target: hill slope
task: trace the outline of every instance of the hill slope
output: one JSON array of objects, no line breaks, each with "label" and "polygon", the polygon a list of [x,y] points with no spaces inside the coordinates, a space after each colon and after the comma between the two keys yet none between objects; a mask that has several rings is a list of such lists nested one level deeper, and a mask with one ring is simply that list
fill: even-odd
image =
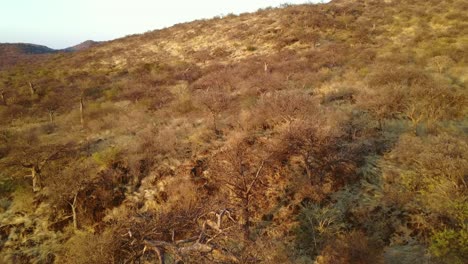
[{"label": "hill slope", "polygon": [[100,42],[93,41],[91,40],[87,40],[77,45],[64,49],[64,51],[72,52],[75,51],[80,51],[88,49],[97,45],[99,45]]},{"label": "hill slope", "polygon": [[45,46],[38,45],[32,44],[18,43],[14,44],[6,43],[0,43],[0,70],[12,65],[16,64],[17,62],[22,61],[28,62],[38,58],[37,54],[38,55],[49,54],[58,52]]},{"label": "hill slope", "polygon": [[52,53],[55,51],[54,50],[45,46],[38,45],[32,44],[19,43],[15,44],[9,44],[3,43],[5,44],[0,44],[0,52],[3,54],[7,53],[16,54],[39,54]]},{"label": "hill slope", "polygon": [[34,44],[20,43],[0,43],[0,70],[5,70],[18,64],[24,64],[33,63],[36,61],[41,61],[49,57],[46,55],[62,52],[73,52],[82,51],[93,47],[99,45],[100,42],[89,40],[74,46],[60,50],[51,49],[45,46],[38,45]]},{"label": "hill slope", "polygon": [[125,263],[182,261],[194,263],[465,263],[468,252],[466,243],[468,147],[467,140],[467,52],[466,1],[363,1],[333,1],[328,4],[291,6],[176,25],[170,28],[110,41],[76,53],[53,54],[41,60],[8,68],[0,72],[0,246],[2,263]]}]

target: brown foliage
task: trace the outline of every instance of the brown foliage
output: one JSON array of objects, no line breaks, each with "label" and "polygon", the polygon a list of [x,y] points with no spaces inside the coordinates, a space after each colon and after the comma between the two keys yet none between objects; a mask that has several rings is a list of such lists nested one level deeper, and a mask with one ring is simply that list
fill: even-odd
[{"label": "brown foliage", "polygon": [[297,118],[305,118],[309,115],[318,111],[317,109],[318,103],[316,99],[309,95],[300,93],[284,92],[278,92],[274,93],[268,93],[261,95],[256,105],[252,110],[252,114],[249,121],[250,125],[254,128],[271,129],[282,124],[290,122]]},{"label": "brown foliage", "polygon": [[217,88],[207,89],[208,90],[201,91],[196,94],[196,99],[199,105],[203,105],[209,112],[211,116],[212,120],[212,125],[213,129],[216,134],[220,134],[221,133],[219,121],[220,115],[223,112],[229,109],[231,102],[233,98],[232,97],[227,90],[221,89],[223,90],[215,89]]},{"label": "brown foliage", "polygon": [[347,136],[343,130],[343,117],[333,116],[332,113],[328,113],[328,117],[321,117],[321,112],[316,112],[306,120],[302,119],[293,120],[290,124],[286,126],[281,134],[279,153],[290,157],[298,155],[301,159],[307,176],[311,184],[323,184],[325,180],[329,180],[334,181],[335,188],[342,186],[356,178],[356,169],[359,162],[360,148],[356,145],[349,142]]},{"label": "brown foliage", "polygon": [[252,223],[253,216],[259,213],[258,203],[262,196],[262,191],[265,187],[265,177],[267,177],[268,171],[272,161],[270,157],[264,151],[261,142],[256,142],[255,138],[242,138],[237,141],[232,142],[232,146],[218,154],[210,164],[209,171],[213,178],[227,195],[228,200],[226,202],[230,205],[236,207],[236,214],[239,220],[240,226],[243,233],[244,240],[250,240],[250,230]]},{"label": "brown foliage", "polygon": [[376,263],[383,263],[383,259],[381,253],[378,249],[368,238],[362,231],[351,231],[350,233],[339,236],[335,239],[328,242],[317,258],[317,264],[341,264],[354,263],[359,264]]}]

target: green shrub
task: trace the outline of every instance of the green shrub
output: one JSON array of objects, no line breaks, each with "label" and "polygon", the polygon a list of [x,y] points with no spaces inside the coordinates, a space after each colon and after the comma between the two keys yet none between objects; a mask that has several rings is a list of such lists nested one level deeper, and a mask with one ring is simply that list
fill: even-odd
[{"label": "green shrub", "polygon": [[307,255],[313,257],[317,256],[320,252],[322,248],[330,238],[333,238],[344,231],[346,227],[342,212],[332,206],[321,207],[315,204],[306,204],[302,209],[298,217],[299,224],[295,230],[296,236],[296,242],[299,255]]},{"label": "green shrub", "polygon": [[431,243],[429,248],[431,253],[440,260],[444,263],[451,264],[459,264],[466,263],[466,257],[468,257],[468,226],[463,226],[465,227],[457,230],[451,229],[446,229],[434,233],[431,239]]},{"label": "green shrub", "polygon": [[258,49],[254,46],[250,45],[246,47],[246,50],[250,52],[256,51]]},{"label": "green shrub", "polygon": [[120,149],[119,149],[115,147],[111,147],[95,153],[91,156],[95,162],[101,166],[106,167],[110,166],[111,165],[115,162],[116,162],[120,153]]}]

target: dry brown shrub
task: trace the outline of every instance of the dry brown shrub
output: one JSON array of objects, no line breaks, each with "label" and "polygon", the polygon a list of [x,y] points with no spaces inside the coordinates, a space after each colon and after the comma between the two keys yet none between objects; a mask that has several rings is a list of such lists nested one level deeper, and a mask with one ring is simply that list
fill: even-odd
[{"label": "dry brown shrub", "polygon": [[[415,133],[420,124],[426,124],[430,130],[434,130],[438,122],[446,120],[457,120],[466,114],[466,110],[465,106],[467,98],[463,92],[456,88],[452,88],[446,85],[436,83],[431,79],[424,77],[403,81],[405,84],[398,84],[399,81],[388,81],[389,85],[381,85],[367,92],[359,94],[358,100],[361,106],[369,111],[377,117],[381,129],[384,119],[392,118],[403,118],[409,120]],[[413,85],[406,84],[410,83]]]},{"label": "dry brown shrub", "polygon": [[340,87],[338,89],[325,94],[321,100],[321,104],[327,104],[335,102],[338,103],[349,103],[354,104],[355,102],[355,97],[356,91],[352,88]]},{"label": "dry brown shrub", "polygon": [[284,91],[286,92],[278,92],[268,93],[261,95],[251,114],[249,123],[245,123],[245,127],[267,129],[271,129],[278,125],[295,119],[296,118],[302,118],[317,111],[318,101],[311,96],[306,94]]},{"label": "dry brown shrub", "polygon": [[[384,201],[388,207],[395,207],[404,212],[408,215],[407,219],[399,220],[408,222],[400,227],[392,238],[393,242],[400,244],[417,239],[422,242],[431,242],[436,255],[448,257],[453,253],[453,257],[460,258],[463,254],[464,240],[457,238],[448,243],[441,241],[450,241],[450,233],[463,236],[464,223],[468,217],[466,209],[466,199],[467,189],[466,174],[468,169],[467,154],[468,147],[466,139],[447,134],[441,134],[436,136],[418,137],[411,135],[403,136],[392,151],[387,155],[382,165],[383,169],[383,181]],[[429,237],[435,234],[436,238],[431,241]]]},{"label": "dry brown shrub", "polygon": [[[113,224],[112,228],[115,240],[114,242],[118,245],[114,253],[114,258],[119,260],[128,261],[156,261],[158,258],[156,252],[147,247],[146,241],[158,241],[167,243],[169,246],[173,241],[188,239],[192,239],[199,236],[200,228],[197,221],[211,209],[199,199],[191,203],[183,204],[175,204],[171,211],[151,210],[144,212],[138,212],[135,207],[123,207],[113,213],[108,219]],[[163,252],[174,257],[175,252],[163,250]],[[197,252],[194,252],[197,256]]]},{"label": "dry brown shrub", "polygon": [[195,81],[202,76],[202,70],[196,65],[190,64],[184,65],[186,64],[182,64],[177,67],[174,71],[175,71],[175,77],[177,80],[181,80],[186,81],[189,83],[191,83]]},{"label": "dry brown shrub", "polygon": [[202,49],[204,50],[192,51],[188,54],[191,55],[195,61],[195,62],[202,63],[207,63],[205,62],[213,59],[212,55],[211,57],[211,52],[207,49]]},{"label": "dry brown shrub", "polygon": [[272,167],[274,160],[268,152],[266,152],[265,142],[252,136],[239,135],[239,139],[233,139],[228,143],[227,147],[218,153],[210,163],[209,168],[210,175],[217,184],[222,192],[220,199],[235,208],[233,212],[239,223],[239,232],[242,232],[244,241],[248,241],[252,239],[251,232],[252,228],[258,220],[258,216],[262,214],[264,202],[262,198],[265,192],[267,180],[272,172]]},{"label": "dry brown shrub", "polygon": [[97,234],[89,233],[85,231],[76,232],[63,246],[65,251],[61,254],[60,254],[56,261],[63,263],[78,264],[86,264],[90,263],[103,264],[112,263],[115,259],[114,253],[118,248],[118,240],[116,240],[115,235],[112,230],[108,230],[103,233]]},{"label": "dry brown shrub", "polygon": [[[422,195],[427,195],[426,199],[430,198],[433,203],[427,200],[423,201],[438,211],[443,211],[448,208],[442,208],[438,202],[436,202],[438,195],[446,196],[445,200],[452,196],[456,196],[466,191],[468,184],[466,181],[466,172],[468,169],[468,159],[467,154],[468,146],[466,140],[456,138],[448,134],[442,134],[435,136],[430,136],[426,138],[421,138],[407,135],[401,138],[396,146],[387,158],[395,163],[402,170],[408,170],[408,173],[402,173],[397,170],[389,168],[388,172],[392,172],[397,174],[396,182],[399,182],[405,186],[409,192],[415,191]],[[450,182],[450,185],[446,185],[445,182]],[[449,187],[450,191],[444,189]],[[445,191],[446,195],[442,195]],[[393,183],[390,180],[389,184]]]},{"label": "dry brown shrub", "polygon": [[422,70],[418,68],[409,66],[407,67],[402,67],[399,65],[386,64],[382,65],[377,65],[375,70],[368,77],[368,83],[371,87],[375,87],[389,85],[393,85],[414,86],[418,85],[431,87],[433,84],[431,78]]},{"label": "dry brown shrub", "polygon": [[205,70],[205,74],[195,82],[191,84],[191,89],[194,90],[218,89],[224,89],[233,90],[233,87],[235,87],[235,81],[236,75],[232,74],[231,69],[221,65],[216,65],[209,68]]},{"label": "dry brown shrub", "polygon": [[435,56],[428,61],[428,64],[429,68],[435,70],[440,74],[444,73],[447,69],[454,65],[456,63],[448,56]]},{"label": "dry brown shrub", "polygon": [[207,109],[211,116],[212,122],[212,127],[215,133],[217,134],[221,133],[221,128],[220,124],[221,114],[229,109],[232,103],[234,98],[227,90],[223,89],[219,89],[213,88],[214,89],[209,89],[197,92],[195,95],[195,99],[198,105],[202,106]]},{"label": "dry brown shrub", "polygon": [[364,232],[360,231],[350,231],[352,232],[340,236],[328,242],[316,260],[316,264],[346,264],[350,263],[363,264],[373,264],[384,263],[383,260],[382,254],[378,248],[370,241]]},{"label": "dry brown shrub", "polygon": [[[302,163],[308,179],[311,184],[319,184],[332,183],[332,188],[336,189],[356,179],[356,173],[357,167],[363,154],[359,143],[350,143],[343,127],[347,117],[342,113],[324,112],[320,111],[309,116],[305,119],[296,119],[280,130],[280,143],[279,152],[289,157],[299,157]],[[326,113],[328,117],[323,117]]]}]

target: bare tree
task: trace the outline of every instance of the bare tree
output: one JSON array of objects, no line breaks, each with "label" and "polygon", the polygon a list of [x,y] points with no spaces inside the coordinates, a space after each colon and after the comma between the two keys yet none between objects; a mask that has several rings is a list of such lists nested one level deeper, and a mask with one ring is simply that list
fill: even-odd
[{"label": "bare tree", "polygon": [[[35,157],[29,158],[25,158],[25,160],[21,161],[21,165],[25,168],[29,169],[31,173],[31,174],[28,176],[32,178],[32,187],[34,192],[37,192],[41,190],[43,186],[42,171],[43,167],[48,164],[48,162],[52,160],[56,157],[59,152],[57,151],[53,151],[49,153],[47,153],[48,155],[43,156],[43,154],[36,153]],[[23,153],[27,155],[29,154]]]},{"label": "bare tree", "polygon": [[32,178],[32,187],[34,192],[40,191],[43,187],[43,177],[42,172],[44,167],[50,162],[58,157],[62,149],[55,147],[48,147],[47,151],[45,148],[38,149],[30,149],[21,153],[23,154],[19,161],[20,161],[22,167],[29,169],[31,174],[28,176]]},{"label": "bare tree", "polygon": [[51,123],[53,123],[55,118],[55,114],[59,109],[61,107],[60,103],[61,104],[60,100],[62,99],[58,94],[54,93],[48,93],[44,99],[42,101],[42,107],[48,114],[50,124]]},{"label": "bare tree", "polygon": [[236,142],[233,146],[217,155],[210,169],[211,172],[221,184],[223,188],[227,191],[231,198],[230,203],[239,208],[240,214],[240,226],[243,234],[244,240],[250,240],[250,230],[252,215],[253,215],[252,208],[254,202],[258,201],[261,190],[265,185],[262,180],[266,174],[266,164],[269,158],[264,154],[255,153],[255,147],[250,145],[249,140],[241,140],[240,142]]},{"label": "bare tree", "polygon": [[455,64],[455,63],[450,57],[446,56],[435,56],[429,60],[428,64],[431,68],[435,68],[439,74],[441,74],[447,70],[449,68]]},{"label": "bare tree", "polygon": [[199,95],[198,99],[202,105],[204,105],[209,111],[212,117],[213,127],[215,133],[220,135],[221,131],[219,128],[219,118],[220,114],[228,108],[230,100],[230,96],[228,95],[226,91],[223,91],[211,89],[204,90]]},{"label": "bare tree", "polygon": [[[78,230],[80,226],[78,219],[78,212],[79,206],[86,197],[85,191],[86,187],[90,185],[97,175],[97,165],[91,160],[72,155],[72,159],[64,167],[64,164],[51,169],[50,174],[51,174],[46,180],[48,189],[46,193],[50,202],[56,206],[69,207],[72,214],[66,217],[72,217],[72,221],[74,230]],[[70,153],[74,148],[70,145],[69,149]]]},{"label": "bare tree", "polygon": [[[7,141],[7,145],[11,147],[10,155],[5,158],[2,163],[6,164],[8,169],[11,170],[11,175],[22,177],[26,176],[32,178],[32,187],[34,192],[40,192],[44,186],[43,172],[45,168],[51,165],[52,161],[55,161],[63,157],[70,148],[70,144],[44,144],[40,139],[37,131],[34,129]],[[24,175],[26,169],[30,174]]]},{"label": "bare tree", "polygon": [[352,149],[347,147],[344,137],[343,132],[341,131],[339,118],[332,115],[329,120],[318,115],[311,117],[311,120],[294,120],[282,133],[280,140],[279,153],[288,157],[297,155],[301,158],[305,168],[307,176],[310,182],[321,184],[327,175],[334,171],[345,171],[351,168],[353,163],[353,158]]}]

